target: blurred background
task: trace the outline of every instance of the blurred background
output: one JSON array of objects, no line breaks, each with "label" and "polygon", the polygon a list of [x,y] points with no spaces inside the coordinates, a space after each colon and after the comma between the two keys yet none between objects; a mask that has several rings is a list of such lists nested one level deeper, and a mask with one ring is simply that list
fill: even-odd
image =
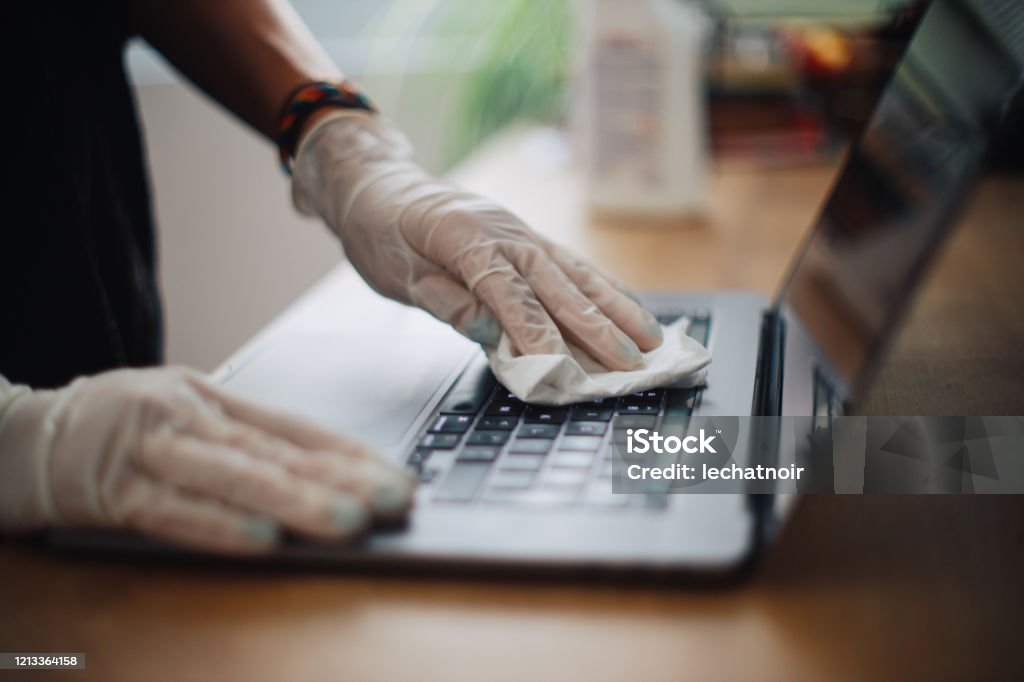
[{"label": "blurred background", "polygon": [[[677,54],[654,51],[651,58],[637,61],[635,45],[595,45],[584,29],[601,0],[292,0],[296,8],[335,61],[413,139],[419,161],[436,173],[448,172],[497,131],[524,122],[541,122],[564,132],[564,152],[579,151],[580,130],[603,124],[599,116],[587,124],[587,91],[607,87],[587,80],[612,59],[624,69],[623,49],[630,48],[628,87],[644,82],[645,93],[667,91],[675,71],[656,61]],[[300,218],[291,207],[288,184],[269,145],[185,84],[149,46],[139,41],[128,54],[143,118],[156,200],[167,323],[168,360],[209,371],[338,262],[340,251],[334,238],[316,222]],[[697,78],[688,106],[698,106],[699,167],[711,173],[723,164],[784,165],[814,163],[835,156],[864,120],[913,27],[921,3],[886,0],[711,0],[686,3],[687,22],[700,15],[699,44],[688,46]],[[681,0],[650,0],[657,5],[652,25],[666,44],[681,40],[680,24],[658,21],[661,12],[675,12]],[[563,153],[564,163],[579,163],[587,154]],[[678,110],[648,111],[651,122]]]}]

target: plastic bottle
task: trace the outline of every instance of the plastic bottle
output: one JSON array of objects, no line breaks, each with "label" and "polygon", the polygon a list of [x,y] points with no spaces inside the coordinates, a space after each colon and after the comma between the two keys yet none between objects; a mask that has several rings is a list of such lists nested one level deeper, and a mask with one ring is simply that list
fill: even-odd
[{"label": "plastic bottle", "polygon": [[581,0],[577,3],[582,16],[582,56],[580,85],[574,115],[586,178],[586,196],[592,212],[664,218],[690,213],[699,207],[706,190],[707,160],[705,105],[702,56],[708,22],[699,10],[679,0]]}]

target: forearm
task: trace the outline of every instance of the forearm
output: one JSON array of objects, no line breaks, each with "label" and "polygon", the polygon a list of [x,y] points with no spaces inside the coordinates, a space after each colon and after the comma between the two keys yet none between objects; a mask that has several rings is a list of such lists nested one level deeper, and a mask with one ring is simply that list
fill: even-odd
[{"label": "forearm", "polygon": [[134,16],[141,34],[189,79],[265,136],[273,139],[281,109],[289,93],[301,83],[314,80],[341,80],[340,72],[316,41],[287,0],[140,0],[133,5]]}]

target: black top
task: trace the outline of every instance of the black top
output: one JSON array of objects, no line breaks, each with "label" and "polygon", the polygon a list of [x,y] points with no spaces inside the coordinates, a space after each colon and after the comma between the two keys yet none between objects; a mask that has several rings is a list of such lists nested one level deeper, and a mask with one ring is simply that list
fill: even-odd
[{"label": "black top", "polygon": [[162,361],[161,315],[156,281],[154,232],[147,178],[134,102],[124,67],[124,47],[131,32],[115,0],[7,3],[0,11],[5,34],[0,53],[5,99],[7,180],[0,184],[3,216],[0,220],[0,293],[3,299],[0,327],[0,373],[13,382],[42,387],[60,386],[77,376],[119,367],[156,364]]}]

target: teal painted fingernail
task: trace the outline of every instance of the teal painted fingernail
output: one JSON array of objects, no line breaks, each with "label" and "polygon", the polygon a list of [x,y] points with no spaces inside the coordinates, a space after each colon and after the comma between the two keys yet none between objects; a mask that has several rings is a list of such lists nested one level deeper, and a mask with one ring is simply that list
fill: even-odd
[{"label": "teal painted fingernail", "polygon": [[651,335],[660,341],[664,339],[663,333],[663,329],[661,325],[656,321],[658,320],[652,318],[649,325],[649,331]]},{"label": "teal painted fingernail", "polygon": [[385,514],[395,514],[404,511],[408,503],[408,494],[406,488],[395,485],[386,485],[380,487],[375,491],[373,505],[376,510]]},{"label": "teal painted fingernail", "polygon": [[245,529],[245,534],[248,540],[255,544],[264,545],[271,545],[276,543],[280,536],[280,529],[277,523],[270,519],[264,518],[257,518],[248,522]]},{"label": "teal painted fingernail", "polygon": [[335,503],[332,510],[332,518],[335,528],[342,533],[351,534],[362,529],[368,523],[368,515],[363,505],[355,499],[347,497],[341,497]]},{"label": "teal painted fingernail", "polygon": [[637,346],[630,341],[623,341],[622,343],[623,357],[629,362],[634,364],[642,361],[643,355]]},{"label": "teal painted fingernail", "polygon": [[480,315],[473,320],[466,328],[467,334],[470,339],[484,346],[495,346],[499,343],[502,330],[496,319],[490,315]]}]

